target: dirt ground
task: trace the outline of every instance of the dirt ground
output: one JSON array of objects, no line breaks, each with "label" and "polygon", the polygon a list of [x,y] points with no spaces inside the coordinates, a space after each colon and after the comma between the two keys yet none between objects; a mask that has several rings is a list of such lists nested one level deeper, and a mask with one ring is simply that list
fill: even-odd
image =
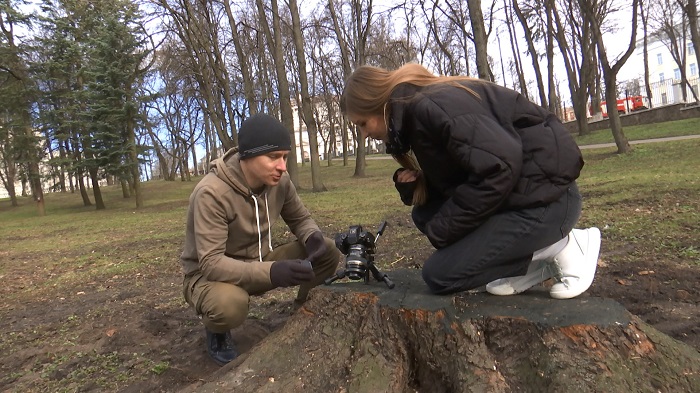
[{"label": "dirt ground", "polygon": [[[199,320],[179,297],[181,280],[175,251],[172,271],[145,272],[135,277],[114,276],[88,284],[78,292],[52,294],[54,301],[41,297],[22,304],[5,304],[0,310],[0,329],[11,335],[14,344],[11,353],[2,353],[0,391],[65,391],[96,392],[106,391],[135,392],[167,392],[178,391],[194,382],[211,378],[220,368],[208,359],[204,346],[204,331]],[[640,242],[611,250],[604,237],[599,268],[594,284],[584,296],[610,297],[661,331],[700,350],[700,292],[697,285],[700,280],[700,268],[688,266],[671,259],[656,258],[652,244]],[[389,219],[389,227],[378,243],[376,261],[387,273],[396,268],[418,268],[431,251],[430,245],[412,226],[408,215]],[[252,300],[250,316],[243,325],[232,332],[240,353],[250,351],[271,332],[283,325],[292,312],[293,290],[277,290]],[[180,239],[171,239],[159,246],[167,250],[179,250]],[[624,263],[609,262],[612,255],[628,255]],[[345,228],[325,228],[326,236],[332,236]],[[138,253],[138,242],[133,252]],[[10,285],[28,285],[14,282]]]}]

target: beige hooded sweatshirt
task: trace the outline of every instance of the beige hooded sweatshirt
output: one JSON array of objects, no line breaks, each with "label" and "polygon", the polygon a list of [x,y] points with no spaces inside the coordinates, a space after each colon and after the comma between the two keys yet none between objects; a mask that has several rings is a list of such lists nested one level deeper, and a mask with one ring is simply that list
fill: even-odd
[{"label": "beige hooded sweatshirt", "polygon": [[209,167],[210,171],[195,187],[190,197],[187,219],[185,244],[180,260],[185,275],[200,271],[207,280],[227,282],[241,287],[252,294],[270,288],[270,267],[274,261],[262,261],[272,248],[270,227],[281,217],[296,237],[305,243],[310,235],[319,228],[300,199],[287,173],[283,175],[278,185],[272,187],[266,186],[262,192],[256,195],[249,188],[240,166],[240,157],[236,147],[225,153],[223,157],[212,162]]}]

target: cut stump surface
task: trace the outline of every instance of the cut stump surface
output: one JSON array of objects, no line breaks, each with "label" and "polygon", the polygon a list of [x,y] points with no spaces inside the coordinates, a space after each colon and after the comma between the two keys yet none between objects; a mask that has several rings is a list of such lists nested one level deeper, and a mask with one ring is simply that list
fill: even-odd
[{"label": "cut stump surface", "polygon": [[313,290],[308,301],[278,330],[216,374],[212,380],[190,386],[184,391],[209,392],[230,391],[253,392],[431,392],[700,392],[700,352],[658,331],[631,314],[615,301],[583,295],[571,300],[552,300],[544,288],[535,288],[516,296],[499,297],[476,291],[450,296],[437,296],[429,293],[417,270],[396,270],[388,274],[397,287],[390,289],[373,279],[368,284],[352,281],[340,281]]}]

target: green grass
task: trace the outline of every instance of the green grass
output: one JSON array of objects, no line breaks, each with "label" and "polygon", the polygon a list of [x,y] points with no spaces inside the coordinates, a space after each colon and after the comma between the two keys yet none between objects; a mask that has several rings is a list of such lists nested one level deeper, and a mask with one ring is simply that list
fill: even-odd
[{"label": "green grass", "polygon": [[[84,207],[79,194],[55,193],[46,195],[46,216],[38,217],[32,198],[20,198],[20,207],[11,207],[8,199],[0,200],[0,237],[4,246],[0,249],[0,276],[33,283],[18,289],[0,289],[0,293],[12,299],[29,292],[47,294],[56,289],[115,275],[146,274],[155,270],[177,272],[176,258],[182,244],[188,197],[198,178],[190,182],[149,181],[143,184],[144,208],[136,210],[132,199],[124,199],[119,185],[102,188],[107,209],[98,212],[93,206]],[[689,231],[698,230],[697,196],[700,190],[697,171],[700,166],[697,152],[699,140],[636,146],[631,154],[615,155],[614,148],[583,151],[587,162],[580,180],[582,192],[587,196],[582,225],[607,226],[606,232],[623,242],[648,237],[646,228],[672,239],[687,239]],[[339,159],[329,167],[324,161],[321,168],[322,180],[329,192],[311,193],[310,165],[300,167],[300,195],[326,234],[341,232],[351,225],[360,224],[373,231],[381,220],[409,211],[400,201],[393,186],[391,175],[398,165],[392,160],[369,159],[364,178],[353,178],[354,161],[344,167]],[[700,120],[693,119],[624,129],[629,138],[676,135],[700,128]],[[692,260],[698,260],[698,246],[687,241],[659,240],[659,244],[678,255],[686,255]],[[609,132],[599,131],[590,136],[611,138]],[[276,235],[285,234],[283,227],[278,227]],[[588,139],[592,144],[604,141]],[[652,213],[639,214],[635,209]]]},{"label": "green grass", "polygon": [[656,144],[636,145],[631,153],[622,155],[614,154],[615,148],[585,151],[584,156],[587,162],[579,182],[585,201],[581,226],[596,225],[603,229],[607,242],[606,248],[613,249],[629,244],[638,245],[639,255],[627,255],[620,258],[627,258],[630,262],[639,257],[643,260],[671,260],[700,265],[700,257],[697,251],[697,234],[700,228],[700,179],[698,172],[700,161],[697,152],[700,147],[700,140],[688,140]]},{"label": "green grass", "polygon": [[[677,136],[696,135],[700,134],[700,118],[688,119],[658,123],[624,127],[623,132],[629,141],[659,138]],[[610,128],[603,130],[595,131],[588,135],[584,136],[576,136],[575,139],[579,145],[586,145],[606,143],[613,143],[614,141]]]},{"label": "green grass", "polygon": [[[12,207],[8,200],[0,200],[0,273],[2,279],[0,317],[22,315],[21,330],[7,329],[0,337],[0,353],[13,360],[29,347],[53,348],[48,353],[31,358],[31,365],[14,369],[1,379],[20,391],[79,391],[88,386],[101,391],[115,391],[137,381],[149,378],[168,378],[177,366],[159,352],[147,352],[145,348],[128,346],[122,352],[102,351],[90,347],[97,337],[105,340],[106,331],[128,316],[114,312],[138,313],[139,302],[147,303],[149,311],[163,309],[172,314],[184,308],[179,287],[180,268],[177,259],[182,246],[188,197],[196,180],[189,182],[150,181],[143,184],[145,208],[136,210],[132,199],[123,199],[120,187],[103,187],[107,209],[100,211],[83,206],[79,194],[46,194],[46,216],[38,217],[32,198],[20,198],[20,207]],[[584,150],[585,165],[579,183],[584,199],[584,208],[579,227],[594,225],[603,229],[604,262],[642,267],[647,261],[664,262],[700,268],[700,251],[696,236],[700,231],[700,154],[700,139],[636,145],[630,154],[615,154],[615,148]],[[407,225],[390,227],[381,248],[413,247],[409,250],[392,249],[389,253],[409,253],[421,247],[414,239],[419,236],[408,220],[410,208],[401,204],[390,177],[398,165],[390,159],[367,159],[366,177],[354,178],[354,160],[349,167],[336,160],[331,167],[322,164],[321,175],[328,192],[312,193],[309,165],[300,168],[300,195],[325,233],[331,235],[360,223],[373,233],[380,221],[392,217],[405,217]],[[34,315],[22,309],[41,302],[51,305],[52,318],[39,314],[30,325],[23,315]],[[281,225],[275,228],[274,238],[289,235]],[[78,308],[83,299],[91,299],[90,308]],[[143,323],[143,315],[133,315],[132,323]],[[629,252],[615,253],[631,244],[635,247]]]},{"label": "green grass", "polygon": [[[143,184],[145,207],[136,211],[132,199],[124,199],[118,186],[103,188],[107,209],[100,211],[84,206],[78,194],[46,194],[46,217],[38,217],[31,198],[21,198],[19,207],[11,207],[8,200],[0,201],[0,237],[6,245],[0,253],[9,254],[11,258],[0,265],[0,273],[23,270],[27,261],[38,261],[34,275],[43,277],[37,282],[40,287],[49,288],[87,280],[96,275],[132,274],[143,273],[146,267],[171,270],[175,264],[170,253],[177,253],[182,241],[188,197],[197,180],[190,182],[151,181]],[[698,222],[696,195],[700,195],[697,171],[700,166],[697,152],[700,141],[689,140],[659,144],[637,145],[632,153],[623,155],[614,154],[614,148],[585,151],[586,164],[580,182],[582,192],[587,196],[583,224],[608,225],[612,232],[630,240],[648,224],[666,231],[686,231]],[[393,160],[367,160],[366,177],[353,179],[354,165],[344,166],[337,160],[329,167],[323,164],[321,169],[322,179],[329,192],[311,193],[310,166],[300,167],[300,195],[326,233],[341,231],[356,223],[373,228],[386,217],[407,212],[397,196],[390,177],[397,165]],[[619,214],[625,209],[638,209],[664,212],[664,222],[657,215]],[[697,255],[697,245],[682,251],[689,255]],[[636,227],[627,228],[625,222]]]}]

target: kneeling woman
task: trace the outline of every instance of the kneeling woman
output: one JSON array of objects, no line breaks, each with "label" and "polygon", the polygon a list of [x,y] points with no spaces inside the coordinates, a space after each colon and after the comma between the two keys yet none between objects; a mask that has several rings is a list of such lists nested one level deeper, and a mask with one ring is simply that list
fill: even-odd
[{"label": "kneeling woman", "polygon": [[408,64],[394,71],[368,66],[359,67],[348,79],[341,100],[341,110],[363,135],[385,142],[387,150],[402,166],[393,176],[403,203],[413,206],[412,217],[418,229],[426,235],[436,250],[425,262],[422,273],[427,286],[436,294],[447,294],[476,288],[485,284],[488,292],[498,295],[518,294],[552,277],[556,281],[549,291],[552,297],[562,299],[578,296],[589,288],[595,275],[601,239],[598,228],[573,229],[581,214],[581,198],[576,182],[584,163],[578,146],[557,117],[513,90],[485,81],[463,76],[436,76],[420,65]]}]

